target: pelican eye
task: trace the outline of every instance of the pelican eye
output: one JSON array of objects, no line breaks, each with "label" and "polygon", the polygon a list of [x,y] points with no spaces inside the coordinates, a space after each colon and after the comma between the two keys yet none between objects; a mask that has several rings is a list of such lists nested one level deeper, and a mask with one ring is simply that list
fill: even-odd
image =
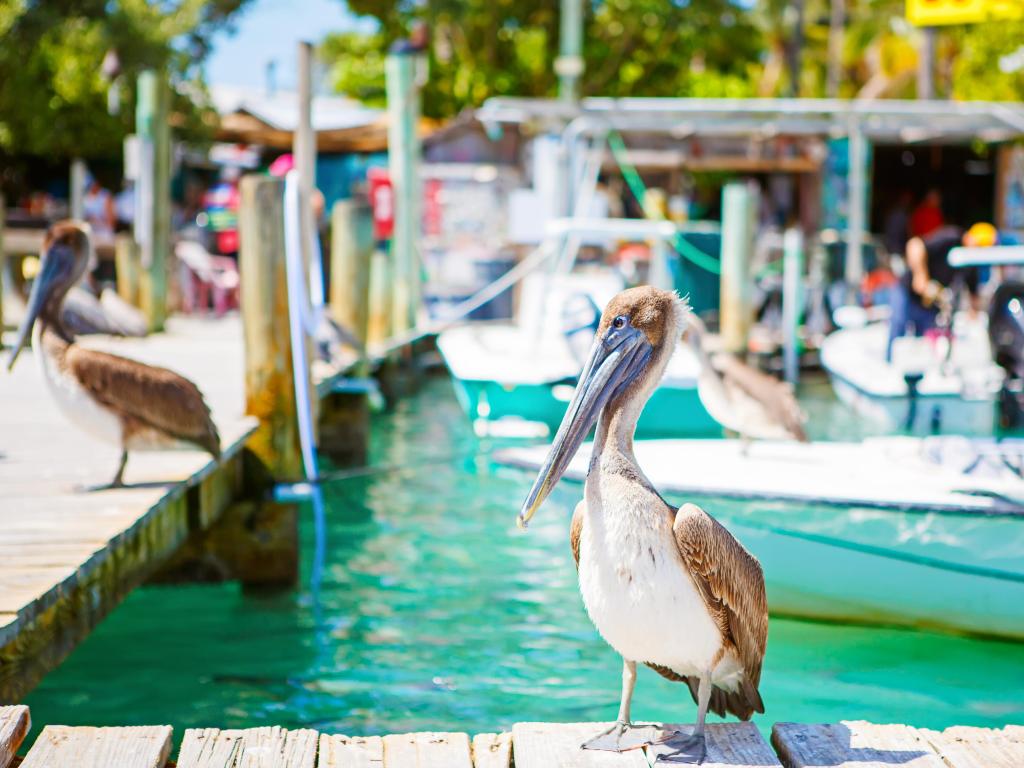
[{"label": "pelican eye", "polygon": [[627,322],[627,318],[621,315],[614,318],[612,325],[615,329],[621,329],[625,326]]}]

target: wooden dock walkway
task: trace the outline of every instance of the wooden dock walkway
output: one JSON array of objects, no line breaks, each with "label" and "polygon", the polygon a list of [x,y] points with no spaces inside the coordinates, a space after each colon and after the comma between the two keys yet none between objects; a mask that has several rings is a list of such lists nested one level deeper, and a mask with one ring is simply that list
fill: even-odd
[{"label": "wooden dock walkway", "polygon": [[[479,734],[471,738],[465,733],[427,732],[365,737],[320,733],[315,730],[263,727],[244,730],[190,729],[184,733],[176,761],[169,762],[174,737],[170,726],[82,727],[47,725],[20,763],[21,768],[269,768],[563,768],[643,768],[674,763],[657,761],[658,755],[669,752],[664,746],[618,754],[581,751],[579,742],[608,724],[596,723],[518,723],[511,732]],[[898,765],[908,768],[1019,768],[1024,765],[1024,725],[995,729],[955,726],[941,732],[902,725],[877,725],[864,722],[843,722],[836,724],[806,725],[780,722],[772,729],[771,746],[752,723],[719,723],[707,725],[707,768],[826,768],[881,768]],[[15,755],[29,730],[30,716],[27,706],[0,707],[0,768],[20,765]]]},{"label": "wooden dock walkway", "polygon": [[[87,338],[79,342],[176,370],[198,383],[211,407],[221,435],[223,455],[219,463],[200,451],[130,453],[123,489],[90,492],[82,489],[109,481],[117,465],[118,449],[95,441],[67,422],[50,398],[32,352],[27,351],[12,373],[0,375],[0,680],[0,703],[15,703],[50,670],[54,668],[129,591],[155,574],[196,530],[208,530],[238,497],[243,478],[243,448],[258,422],[245,414],[246,400],[241,319],[231,316],[220,319],[172,318],[166,332],[143,339]],[[332,372],[320,370],[320,380]]]}]

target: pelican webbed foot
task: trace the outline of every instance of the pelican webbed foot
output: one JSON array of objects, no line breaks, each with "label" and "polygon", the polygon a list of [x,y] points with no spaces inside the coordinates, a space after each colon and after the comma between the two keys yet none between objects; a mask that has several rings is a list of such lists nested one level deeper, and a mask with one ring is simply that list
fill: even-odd
[{"label": "pelican webbed foot", "polygon": [[685,736],[677,731],[675,736],[661,744],[656,755],[655,764],[702,764],[707,756],[705,736],[702,732],[696,732]]},{"label": "pelican webbed foot", "polygon": [[617,721],[610,727],[581,744],[581,749],[617,752],[623,752],[642,748],[669,741],[680,734],[676,731],[666,731],[654,725],[648,724],[641,725],[621,721]]}]

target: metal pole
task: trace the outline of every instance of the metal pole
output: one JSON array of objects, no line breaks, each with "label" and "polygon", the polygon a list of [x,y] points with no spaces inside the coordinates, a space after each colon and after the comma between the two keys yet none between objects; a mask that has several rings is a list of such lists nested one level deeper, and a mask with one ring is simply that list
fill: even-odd
[{"label": "metal pole", "polygon": [[784,261],[782,322],[783,326],[783,355],[785,380],[793,384],[797,383],[799,375],[798,340],[798,329],[802,299],[801,285],[804,257],[802,231],[798,228],[794,227],[786,230],[783,241]]},{"label": "metal pole", "polygon": [[934,79],[935,49],[936,27],[921,27],[921,46],[919,54],[917,81],[917,98],[930,100],[935,98]]},{"label": "metal pole", "polygon": [[555,71],[559,78],[559,98],[573,103],[579,99],[579,81],[584,71],[585,64],[582,55],[583,23],[583,0],[561,0],[560,35],[560,54],[554,63]]},{"label": "metal pole", "polygon": [[299,198],[303,261],[306,267],[305,272],[309,275],[309,266],[312,256],[309,249],[314,225],[311,207],[312,195],[315,185],[316,139],[312,124],[312,64],[313,48],[309,42],[298,42],[298,71],[299,105],[297,125],[293,137],[293,152],[296,168],[299,172]]},{"label": "metal pole", "polygon": [[73,158],[70,167],[69,213],[71,219],[84,220],[84,197],[86,189],[86,176],[87,170],[84,161],[80,158]]},{"label": "metal pole", "polygon": [[863,275],[863,236],[866,220],[867,191],[866,178],[866,169],[867,155],[866,138],[859,123],[854,121],[851,126],[849,137],[848,158],[849,169],[848,186],[847,248],[844,274],[848,292],[851,297],[855,295]]},{"label": "metal pole", "polygon": [[420,220],[421,179],[419,173],[420,146],[417,130],[420,112],[419,90],[416,82],[417,56],[408,54],[392,54],[387,57],[385,64],[387,94],[389,171],[394,192],[395,210],[392,250],[394,275],[393,320],[392,332],[397,335],[415,327],[419,306],[420,277],[416,246]]},{"label": "metal pole", "polygon": [[842,69],[842,61],[844,30],[846,12],[845,5],[845,0],[831,0],[828,43],[828,61],[826,95],[830,98],[835,98],[839,96]]},{"label": "metal pole", "polygon": [[720,292],[721,296],[720,319],[720,331],[724,350],[738,354],[745,354],[752,315],[750,297],[751,280],[749,272],[754,246],[757,194],[749,185],[741,182],[732,182],[723,187],[722,200],[722,226]]}]

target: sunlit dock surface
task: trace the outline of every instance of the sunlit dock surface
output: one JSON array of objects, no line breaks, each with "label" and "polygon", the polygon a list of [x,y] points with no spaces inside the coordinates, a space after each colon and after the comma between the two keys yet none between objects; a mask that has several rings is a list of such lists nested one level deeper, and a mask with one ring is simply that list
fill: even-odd
[{"label": "sunlit dock surface", "polygon": [[[232,768],[243,765],[264,768],[534,768],[645,768],[672,751],[664,744],[617,754],[580,750],[579,743],[607,723],[517,723],[510,732],[470,735],[457,732],[425,732],[365,737],[320,733],[312,729],[286,729],[274,726],[242,730],[186,729],[175,762],[169,763],[174,735],[170,726],[85,727],[45,726],[20,764],[21,768],[186,768]],[[957,726],[939,732],[902,725],[878,725],[859,721],[811,725],[780,723],[773,727],[770,746],[752,723],[711,723],[707,729],[707,759],[703,764],[709,768],[783,766],[790,768],[860,765],[873,766],[897,764],[914,768],[1008,768],[1024,764],[1024,726],[1008,726],[1000,730]],[[18,764],[15,755],[28,733],[31,718],[27,706],[0,707],[0,768]],[[683,732],[693,726],[677,725]]]},{"label": "sunlit dock surface", "polygon": [[[246,402],[242,322],[236,315],[217,319],[171,318],[166,332],[139,339],[85,337],[77,343],[176,371],[194,381],[204,393],[220,432],[222,455],[218,462],[199,450],[130,453],[124,488],[97,490],[112,477],[120,454],[116,447],[100,443],[70,424],[57,408],[31,352],[0,383],[0,587],[0,702],[18,702],[47,672],[55,667],[126,594],[158,571],[192,534],[209,529],[238,497],[243,485],[242,450],[259,423],[245,414]],[[351,363],[350,359],[337,365],[313,364],[313,379],[321,396],[330,392],[332,383]]]}]

